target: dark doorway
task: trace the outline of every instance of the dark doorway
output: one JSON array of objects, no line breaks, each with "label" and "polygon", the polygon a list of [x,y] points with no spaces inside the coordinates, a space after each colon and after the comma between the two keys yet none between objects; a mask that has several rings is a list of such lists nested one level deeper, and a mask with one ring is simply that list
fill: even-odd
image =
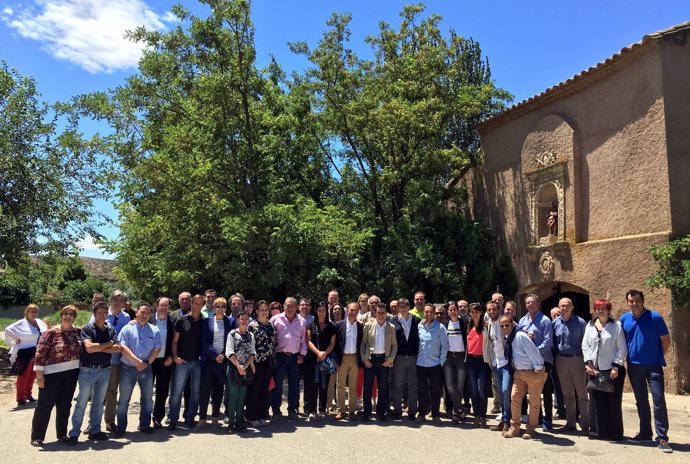
[{"label": "dark doorway", "polygon": [[558,306],[558,303],[561,298],[568,298],[572,300],[575,314],[583,319],[587,322],[591,319],[589,295],[571,291],[566,291],[555,294],[555,295],[544,300],[541,306],[541,311],[550,318],[550,312],[553,307]]}]

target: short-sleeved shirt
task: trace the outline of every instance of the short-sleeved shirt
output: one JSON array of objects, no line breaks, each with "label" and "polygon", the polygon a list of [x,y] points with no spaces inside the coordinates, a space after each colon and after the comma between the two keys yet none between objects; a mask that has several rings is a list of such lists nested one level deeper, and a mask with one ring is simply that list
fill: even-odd
[{"label": "short-sleeved shirt", "polygon": [[[311,336],[310,341],[321,351],[325,351],[329,345],[332,337],[336,334],[336,330],[335,325],[328,321],[323,329],[320,328],[318,322],[314,321],[309,325],[309,329]],[[309,350],[307,356],[315,358],[315,354]]]},{"label": "short-sleeved shirt", "polygon": [[[152,351],[161,347],[160,337],[160,333],[157,327],[148,323],[142,326],[138,323],[125,326],[117,337],[120,344],[128,347],[137,358],[144,360],[148,358]],[[128,366],[135,366],[126,356],[122,356],[122,363]]]},{"label": "short-sleeved shirt", "polygon": [[669,335],[668,329],[663,318],[658,312],[646,308],[639,318],[635,319],[631,311],[622,315],[620,321],[626,338],[628,350],[627,360],[629,364],[642,365],[666,365],[660,337]]},{"label": "short-sleeved shirt", "polygon": [[175,323],[175,332],[179,333],[177,348],[177,356],[186,361],[195,361],[199,360],[201,349],[201,344],[202,324],[205,322],[201,316],[195,321],[191,316],[191,312],[178,318]]},{"label": "short-sleeved shirt", "polygon": [[[109,341],[116,341],[117,337],[116,330],[107,323],[102,331],[94,323],[90,323],[82,327],[80,337],[81,341],[89,340],[93,343],[106,343]],[[84,345],[82,343],[82,351],[80,357],[80,361],[82,365],[90,365],[103,366],[111,363],[111,354],[102,352],[88,353]]]}]

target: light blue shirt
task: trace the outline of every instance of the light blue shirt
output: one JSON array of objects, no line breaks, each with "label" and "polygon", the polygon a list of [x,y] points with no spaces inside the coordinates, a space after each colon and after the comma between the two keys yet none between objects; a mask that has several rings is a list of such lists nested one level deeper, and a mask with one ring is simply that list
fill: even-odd
[{"label": "light blue shirt", "polygon": [[516,335],[512,342],[512,357],[513,367],[517,370],[541,370],[544,366],[544,360],[539,350],[535,344],[527,334],[520,330],[516,330]]},{"label": "light blue shirt", "polygon": [[570,320],[566,321],[560,316],[553,321],[553,328],[555,345],[558,353],[574,356],[582,356],[582,342],[584,335],[586,324],[584,320],[575,314],[571,314]]},{"label": "light blue shirt", "polygon": [[521,318],[518,324],[517,329],[522,332],[534,334],[533,342],[537,347],[543,358],[543,362],[547,362],[553,365],[553,356],[552,352],[553,340],[553,329],[550,319],[540,312],[536,312],[533,321],[527,314]]},{"label": "light blue shirt", "polygon": [[[108,313],[106,319],[106,323],[115,329],[116,334],[119,334],[123,328],[130,322],[131,318],[126,312],[121,310],[117,316],[113,315],[109,306]],[[122,364],[121,358],[121,353],[111,353],[111,365],[117,365]],[[92,313],[89,323],[95,323],[95,318]]]},{"label": "light blue shirt", "polygon": [[[152,351],[161,348],[160,333],[157,327],[148,323],[142,326],[138,323],[124,327],[118,337],[118,342],[122,345],[127,346],[135,356],[142,360],[146,360]],[[123,356],[122,363],[133,368],[135,366],[130,360]]]},{"label": "light blue shirt", "polygon": [[427,326],[423,320],[418,324],[419,344],[419,350],[417,356],[416,365],[422,367],[432,367],[445,364],[449,346],[447,328],[435,320],[431,324]]}]

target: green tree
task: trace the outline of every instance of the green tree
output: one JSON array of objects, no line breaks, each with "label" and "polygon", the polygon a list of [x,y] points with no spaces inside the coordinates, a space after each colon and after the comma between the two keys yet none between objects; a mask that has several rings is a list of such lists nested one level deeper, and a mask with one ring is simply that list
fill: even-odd
[{"label": "green tree", "polygon": [[670,289],[675,304],[680,307],[690,308],[690,235],[679,237],[664,244],[650,247],[650,252],[659,267],[657,271],[647,279],[645,283],[653,289],[664,288]]},{"label": "green tree", "polygon": [[0,265],[18,263],[28,254],[51,252],[65,254],[74,249],[75,243],[87,234],[97,237],[91,217],[92,200],[98,195],[97,185],[100,161],[93,150],[95,145],[82,139],[76,129],[78,121],[70,117],[58,106],[52,107],[41,101],[34,79],[21,75],[2,61],[0,65],[0,180]]},{"label": "green tree", "polygon": [[515,282],[503,273],[505,259],[494,256],[493,245],[485,230],[451,206],[464,204],[463,191],[450,187],[452,181],[480,162],[478,136],[474,128],[479,121],[502,109],[511,96],[494,86],[487,60],[483,59],[478,42],[460,37],[452,30],[444,37],[439,28],[440,17],[434,14],[422,19],[424,5],[411,5],[402,9],[400,29],[396,30],[386,23],[381,23],[379,33],[366,39],[373,51],[373,59],[360,58],[348,47],[350,15],[334,14],[328,22],[328,29],[313,51],[304,43],[292,44],[293,50],[308,57],[312,65],[300,78],[300,85],[308,90],[316,117],[330,138],[320,145],[340,148],[329,150],[327,157],[343,177],[339,185],[341,206],[359,211],[376,230],[364,264],[362,285],[393,294],[407,294],[416,289],[425,289],[435,301],[461,293],[479,296],[501,284],[507,292]]}]

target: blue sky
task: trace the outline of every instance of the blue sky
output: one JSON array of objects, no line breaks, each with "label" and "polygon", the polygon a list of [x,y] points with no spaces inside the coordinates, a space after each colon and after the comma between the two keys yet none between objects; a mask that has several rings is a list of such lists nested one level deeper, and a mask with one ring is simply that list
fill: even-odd
[{"label": "blue sky", "polygon": [[[443,18],[441,25],[444,32],[453,27],[459,35],[476,39],[488,57],[496,84],[512,93],[518,102],[542,91],[607,58],[624,47],[640,40],[644,35],[690,20],[690,1],[686,0],[581,0],[577,2],[484,0],[431,0],[426,2],[428,13],[439,13]],[[135,71],[140,49],[122,38],[123,31],[141,25],[162,30],[171,25],[170,6],[181,2],[193,11],[203,15],[204,7],[193,1],[140,0],[0,0],[0,58],[23,74],[33,76],[46,101],[66,100],[77,94],[115,87]],[[256,46],[259,65],[266,64],[271,52],[287,71],[301,70],[307,63],[289,51],[287,42],[306,41],[312,46],[318,41],[332,12],[351,12],[353,16],[351,48],[363,55],[370,53],[363,37],[376,33],[381,20],[397,26],[401,8],[406,2],[394,0],[254,0],[252,17],[256,28]],[[102,252],[88,238],[82,244],[84,256],[102,257]],[[112,206],[100,201],[95,207],[116,219]],[[111,238],[117,237],[117,226],[102,227],[102,233]]]}]

